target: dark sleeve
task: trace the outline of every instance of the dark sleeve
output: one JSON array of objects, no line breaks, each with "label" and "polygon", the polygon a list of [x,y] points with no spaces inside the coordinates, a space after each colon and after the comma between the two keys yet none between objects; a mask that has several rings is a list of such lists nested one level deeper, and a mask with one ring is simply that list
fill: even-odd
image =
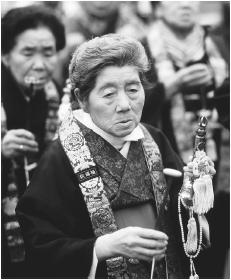
[{"label": "dark sleeve", "polygon": [[[178,214],[178,195],[183,183],[183,177],[176,178],[168,176],[165,176],[169,192],[170,200],[168,214],[167,212],[169,226],[171,229],[172,234],[171,235],[172,240],[176,245],[177,254],[180,260],[181,264],[182,275],[187,278],[189,277],[189,267],[188,260],[184,253],[183,246],[181,238],[181,233]],[[144,125],[149,131],[156,142],[160,150],[162,157],[163,164],[164,168],[170,168],[175,169],[181,171],[183,175],[183,162],[175,152],[171,146],[171,145],[167,138],[161,130],[148,125]],[[182,216],[183,224],[187,226],[187,213],[182,206]],[[162,209],[164,212],[164,207]]]},{"label": "dark sleeve", "polygon": [[25,243],[27,260],[32,271],[32,276],[42,278],[85,278],[88,276],[92,262],[92,256],[95,239],[85,204],[75,176],[67,157],[62,148],[60,143],[57,139],[44,154],[28,188],[20,200],[16,210],[21,227]]},{"label": "dark sleeve", "polygon": [[155,67],[155,61],[152,55],[151,54],[150,48],[146,38],[144,38],[141,43],[142,43],[145,49],[147,55],[150,62],[150,67],[149,71],[145,73],[145,77],[147,81],[147,86],[145,86],[145,100],[144,107],[142,113],[141,121],[146,123],[157,127],[160,125],[160,121],[162,110],[163,105],[165,101],[165,94],[164,85],[158,81],[157,71]]}]

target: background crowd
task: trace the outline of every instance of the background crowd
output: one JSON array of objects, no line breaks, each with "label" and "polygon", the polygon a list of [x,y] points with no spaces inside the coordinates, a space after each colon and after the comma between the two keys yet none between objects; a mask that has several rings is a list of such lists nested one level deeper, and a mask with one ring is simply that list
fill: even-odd
[{"label": "background crowd", "polygon": [[[72,102],[73,107],[79,107],[72,100],[68,85],[68,67],[72,54],[77,46],[94,37],[110,33],[118,33],[138,39],[144,46],[151,64],[150,69],[146,76],[149,86],[145,91],[146,99],[142,117],[142,121],[160,128],[164,131],[173,147],[186,164],[192,152],[194,132],[201,114],[205,114],[209,121],[207,136],[207,153],[215,163],[217,173],[214,178],[215,206],[207,216],[211,227],[211,242],[213,246],[201,257],[205,267],[200,273],[203,278],[229,278],[229,214],[229,151],[230,101],[229,97],[230,37],[230,12],[229,1],[182,1],[178,2],[158,1],[81,1],[1,1],[2,19],[12,8],[33,5],[41,6],[41,13],[46,15],[40,20],[43,24],[43,29],[33,36],[37,37],[38,43],[48,31],[47,38],[51,45],[45,59],[49,69],[46,75],[34,82],[28,74],[28,80],[20,80],[25,61],[14,61],[15,49],[20,48],[21,32],[37,26],[36,14],[33,21],[28,21],[28,27],[14,34],[18,22],[13,13],[2,21],[2,163],[2,177],[3,187],[2,191],[3,219],[3,249],[11,246],[8,233],[13,229],[8,227],[13,220],[18,242],[5,259],[9,259],[9,263],[2,266],[4,274],[12,277],[25,276],[23,269],[16,264],[23,262],[24,254],[20,249],[23,242],[19,237],[17,221],[13,219],[14,209],[18,198],[24,191],[27,179],[23,170],[26,165],[33,169],[45,148],[54,136],[58,125],[62,119],[67,103]],[[23,83],[29,84],[28,91],[32,92],[31,96],[26,90],[20,98],[20,89]],[[42,70],[41,62],[37,58],[37,68]],[[12,260],[16,268],[10,273]],[[12,42],[5,40],[6,36],[12,36]],[[17,150],[12,143],[16,144],[21,148]],[[50,21],[51,13],[56,17]],[[44,8],[50,9],[46,14]],[[37,91],[42,92],[38,98]],[[15,180],[19,181],[17,189]],[[57,18],[63,25],[59,24]]]}]

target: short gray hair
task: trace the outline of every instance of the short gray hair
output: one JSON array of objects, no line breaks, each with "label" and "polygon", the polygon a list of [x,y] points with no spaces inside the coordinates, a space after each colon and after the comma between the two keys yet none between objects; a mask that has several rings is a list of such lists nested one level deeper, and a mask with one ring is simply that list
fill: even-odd
[{"label": "short gray hair", "polygon": [[69,76],[72,87],[72,91],[76,88],[80,89],[78,98],[81,100],[86,100],[94,86],[98,75],[102,69],[108,66],[117,66],[122,67],[128,65],[135,66],[139,73],[142,83],[145,83],[144,73],[149,70],[149,62],[144,48],[140,42],[132,38],[123,36],[118,34],[109,34],[95,38],[84,43],[78,47],[74,53],[69,66]]}]

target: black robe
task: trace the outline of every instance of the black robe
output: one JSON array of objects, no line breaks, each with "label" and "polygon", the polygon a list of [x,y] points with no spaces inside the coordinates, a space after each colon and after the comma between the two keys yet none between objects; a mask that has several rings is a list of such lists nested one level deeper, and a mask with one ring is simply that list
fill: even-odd
[{"label": "black robe", "polygon": [[[23,95],[23,91],[17,83],[8,69],[2,64],[2,68],[1,79],[2,80],[1,89],[2,94],[1,99],[2,104],[6,114],[6,122],[7,130],[16,129],[25,129],[30,131],[34,134],[39,145],[39,151],[38,157],[41,156],[41,152],[44,148],[45,123],[47,115],[48,105],[46,99],[45,92],[42,90],[32,98],[28,103]],[[7,194],[8,174],[11,163],[11,161],[2,157],[2,183],[3,187],[2,192],[2,196],[5,196]],[[21,170],[17,171],[18,191],[20,195],[25,191],[25,184],[26,186],[24,171],[20,169]],[[17,159],[19,167],[22,163],[22,159]]]},{"label": "black robe", "polygon": [[[54,87],[57,91],[57,97],[52,96],[48,101],[46,92],[42,89],[37,91],[30,99],[30,101],[26,101],[24,94],[29,94],[29,90],[23,89],[18,84],[9,70],[2,63],[1,82],[1,94],[2,92],[1,100],[6,116],[6,123],[2,124],[2,139],[5,135],[6,130],[19,129],[25,129],[31,131],[34,135],[39,146],[39,152],[35,154],[27,156],[28,163],[37,162],[41,156],[45,148],[53,137],[57,128],[57,112],[59,105],[59,94],[54,82]],[[2,156],[1,159],[1,196],[2,200],[9,197],[15,196],[20,197],[24,192],[26,188],[26,181],[23,157],[14,158],[14,164],[13,161]],[[7,216],[2,209],[2,276],[8,278],[12,278],[16,277],[25,278],[27,274],[24,267],[24,263],[21,256],[17,261],[12,261],[12,260],[7,242],[7,238],[12,238],[11,230],[5,231],[3,226],[10,221],[15,221],[16,219],[15,215]],[[12,249],[11,252],[15,251],[14,255],[21,255],[22,257],[24,251],[21,245],[18,248]],[[17,190],[10,192],[8,185],[13,182],[17,185]],[[19,228],[13,230],[13,239],[17,239],[20,234]],[[33,172],[33,169],[30,173],[30,176]],[[19,250],[22,252],[19,254]]]},{"label": "black robe", "polygon": [[[87,278],[91,268],[94,243],[96,239],[84,200],[75,175],[68,159],[58,138],[44,154],[28,188],[19,202],[16,210],[23,233],[26,247],[26,253],[32,278]],[[140,185],[145,186],[149,179],[149,174],[146,174],[137,169],[128,171],[129,155],[127,160],[113,147],[109,143],[89,129],[85,129],[83,133],[93,156],[104,184],[110,202],[115,201],[115,197],[119,193],[124,197],[132,197],[131,202],[137,200],[139,195],[136,191],[138,191]],[[182,178],[176,178],[168,177],[167,180],[171,202],[168,211],[168,221],[173,230],[173,235],[169,241],[175,244],[176,253],[180,258],[183,254],[180,238],[180,230],[177,215],[177,196],[182,183]],[[182,171],[182,164],[178,157],[172,149],[167,139],[160,131],[149,126],[146,126],[159,147],[163,162],[164,167],[177,169]],[[107,278],[105,261],[98,263],[96,278]],[[129,177],[125,180],[126,174],[123,174],[124,171],[133,173],[134,178],[130,178],[134,185],[130,190],[126,186],[129,181]],[[142,162],[140,158],[133,157],[133,167],[139,167],[139,161]],[[141,144],[140,140],[131,144],[130,149],[138,150],[132,146],[136,144],[138,149]],[[182,276],[181,267],[174,268],[177,274]],[[149,196],[148,191],[142,197]],[[119,207],[115,202],[114,207]],[[174,262],[168,265],[174,266]],[[114,187],[110,189],[113,184]]]}]

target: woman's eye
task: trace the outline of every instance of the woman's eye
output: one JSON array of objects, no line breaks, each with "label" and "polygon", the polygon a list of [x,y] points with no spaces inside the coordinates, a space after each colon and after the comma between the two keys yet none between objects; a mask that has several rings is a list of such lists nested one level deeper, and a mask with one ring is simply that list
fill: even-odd
[{"label": "woman's eye", "polygon": [[54,51],[51,50],[49,51],[44,52],[44,55],[48,57],[53,56],[54,55]]},{"label": "woman's eye", "polygon": [[114,93],[112,92],[105,94],[104,97],[112,97]]},{"label": "woman's eye", "polygon": [[139,90],[135,88],[132,88],[128,91],[133,92],[137,92]]},{"label": "woman's eye", "polygon": [[33,55],[33,52],[29,51],[24,51],[23,54],[24,56],[29,57]]},{"label": "woman's eye", "polygon": [[115,90],[105,90],[103,96],[107,98],[108,98],[112,97],[115,93]]},{"label": "woman's eye", "polygon": [[129,93],[137,93],[138,92],[138,88],[136,87],[131,87],[127,89]]}]

